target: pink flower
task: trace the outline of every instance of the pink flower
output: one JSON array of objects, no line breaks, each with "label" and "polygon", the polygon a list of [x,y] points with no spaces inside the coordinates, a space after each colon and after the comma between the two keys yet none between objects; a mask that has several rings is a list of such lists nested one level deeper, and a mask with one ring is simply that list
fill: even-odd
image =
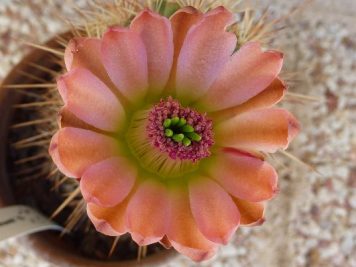
[{"label": "pink flower", "polygon": [[225,30],[233,21],[233,15],[221,6],[203,15],[191,6],[179,10],[169,19],[148,10],[143,11],[135,17],[128,28],[111,27],[102,38],[74,38],[69,44],[65,53],[65,62],[68,72],[58,79],[58,88],[65,104],[60,113],[60,129],[53,137],[49,150],[55,163],[62,172],[69,177],[80,178],[81,191],[86,202],[88,215],[98,231],[108,235],[117,236],[129,232],[140,246],[159,242],[172,247],[197,262],[214,256],[219,244],[227,244],[239,225],[257,225],[264,221],[264,202],[274,197],[277,191],[277,175],[273,167],[265,161],[262,152],[272,153],[279,149],[285,149],[300,129],[296,120],[287,110],[272,107],[283,97],[286,87],[278,77],[283,63],[283,54],[275,51],[262,51],[259,42],[248,43],[236,51],[236,35]]}]

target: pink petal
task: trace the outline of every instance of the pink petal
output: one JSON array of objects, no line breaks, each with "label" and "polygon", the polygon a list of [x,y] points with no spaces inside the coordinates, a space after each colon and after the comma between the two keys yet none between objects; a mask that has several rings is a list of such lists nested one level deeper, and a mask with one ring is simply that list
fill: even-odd
[{"label": "pink petal", "polygon": [[127,218],[127,207],[130,200],[135,190],[132,190],[128,196],[121,202],[117,205],[113,207],[103,207],[90,203],[87,206],[87,212],[88,216],[94,225],[97,231],[104,234],[112,236],[118,236],[123,234],[127,232],[126,222]]},{"label": "pink petal", "polygon": [[68,106],[64,106],[59,110],[58,114],[57,121],[59,128],[72,127],[76,128],[80,128],[89,130],[94,131],[99,130],[94,127],[84,122],[74,115],[67,107]]},{"label": "pink petal", "polygon": [[83,67],[83,65],[91,66],[95,67],[95,63],[91,62],[92,58],[88,55],[98,56],[98,48],[100,48],[100,40],[95,38],[75,37],[69,41],[67,46],[65,50],[64,60],[67,71],[69,71],[73,68],[79,67]]},{"label": "pink petal", "polygon": [[69,177],[74,177],[78,178],[82,176],[86,169],[87,169],[92,165],[98,162],[118,154],[119,150],[119,145],[117,141],[109,137],[92,131],[76,128],[67,127],[59,130],[52,138],[49,150],[50,155],[60,171]]},{"label": "pink petal", "polygon": [[216,243],[227,244],[239,225],[240,219],[240,214],[234,202],[225,190],[219,186],[216,182],[204,177],[196,181],[191,181],[189,186],[190,200],[193,217],[194,217],[199,229],[206,238]]},{"label": "pink petal", "polygon": [[136,17],[131,24],[131,30],[139,34],[143,41],[146,48],[148,68],[148,76],[150,88],[155,95],[159,95],[166,85],[169,77],[173,61],[173,55],[174,51],[173,42],[173,34],[170,21],[166,18],[150,11],[146,9],[136,16]]},{"label": "pink petal", "polygon": [[172,245],[167,236],[165,235],[159,242],[164,248],[169,249],[173,246]]},{"label": "pink petal", "polygon": [[170,19],[172,26],[174,45],[174,56],[176,62],[184,42],[186,38],[186,36],[191,27],[203,18],[203,14],[199,11],[193,7],[188,6],[178,10],[176,13],[174,13]]},{"label": "pink petal", "polygon": [[125,28],[115,27],[111,28],[104,34],[101,49],[101,57],[106,70],[113,82],[120,91],[120,92],[131,100],[135,101],[143,98],[147,90],[147,57],[144,44],[138,34]]},{"label": "pink petal", "polygon": [[265,221],[264,216],[265,206],[263,202],[251,202],[244,200],[236,198],[233,198],[234,201],[241,215],[241,219],[240,221],[241,225],[248,226],[253,226],[260,225]]},{"label": "pink petal", "polygon": [[[176,249],[175,250],[184,255],[188,257],[192,260],[196,262],[200,262],[205,261],[210,259],[215,255],[217,251],[217,247],[205,248],[197,248],[183,245],[180,243],[173,241],[171,241],[172,246]],[[206,246],[205,244],[201,244],[202,247]],[[197,242],[207,242],[205,241],[200,241],[200,240]]]},{"label": "pink petal", "polygon": [[123,123],[125,119],[125,113],[123,107],[119,101],[106,85],[89,71],[87,69],[79,68],[78,68],[72,70],[57,80],[58,89],[68,110],[70,111],[80,119],[87,123],[104,130],[109,131],[117,131]]},{"label": "pink petal", "polygon": [[276,172],[272,166],[266,162],[247,153],[229,148],[225,148],[218,152],[216,161],[208,168],[209,175],[222,185],[224,189],[234,196],[238,198],[254,202],[264,201],[272,198],[277,193],[278,189],[277,187],[278,177]]},{"label": "pink petal", "polygon": [[64,58],[66,67],[68,71],[77,68],[83,68],[87,69],[96,76],[110,88],[113,88],[113,90],[116,90],[105,69],[102,63],[100,48],[101,48],[101,40],[94,38],[84,38],[73,38],[69,43],[65,51],[65,56]]},{"label": "pink petal", "polygon": [[[90,203],[88,204],[87,205],[87,214],[89,218],[93,224],[96,230],[101,233],[108,236],[118,236],[123,234],[127,231],[124,227],[119,224],[114,229],[108,221],[108,219],[110,215],[114,214],[117,215],[117,210],[108,208],[101,207],[91,203]],[[115,219],[110,219],[109,221],[112,222],[121,222],[123,218],[119,217],[119,220]],[[115,230],[118,229],[119,231]]]},{"label": "pink petal", "polygon": [[236,116],[217,125],[215,134],[216,142],[223,146],[230,146],[238,148],[258,150],[272,153],[281,148],[287,148],[291,140],[298,134],[300,126],[298,122],[294,117],[294,116],[284,109],[271,108],[269,109],[260,109],[247,112]]},{"label": "pink petal", "polygon": [[80,186],[82,194],[86,202],[92,203],[104,207],[111,207],[116,205],[122,201],[131,191],[137,175],[137,171],[135,168],[129,161],[122,157],[113,157],[97,163],[89,167],[84,173],[80,181]]},{"label": "pink petal", "polygon": [[148,245],[160,241],[165,235],[167,227],[167,217],[169,209],[169,204],[166,190],[164,186],[154,181],[147,181],[142,184],[140,184],[137,191],[133,196],[127,208],[127,225],[134,241],[141,246]]},{"label": "pink petal", "polygon": [[216,120],[222,120],[230,118],[238,114],[246,112],[251,110],[271,107],[280,101],[284,96],[286,89],[286,84],[277,77],[267,88],[260,93],[254,97],[243,103],[234,107],[212,113],[210,116]]},{"label": "pink petal", "polygon": [[203,98],[199,100],[199,105],[210,111],[225,109],[238,105],[246,101],[255,96],[265,89],[277,76],[282,68],[283,60],[283,56],[280,52],[272,51],[263,52],[261,49],[260,44],[256,42],[251,42],[240,48],[240,50],[232,56],[231,60],[227,63],[219,76]]},{"label": "pink petal", "polygon": [[173,33],[174,51],[173,63],[172,67],[171,74],[168,85],[167,84],[167,89],[174,89],[176,82],[177,61],[188,31],[189,31],[192,26],[202,19],[203,15],[202,13],[193,7],[188,6],[178,10],[176,13],[174,13],[170,19],[172,26]]},{"label": "pink petal", "polygon": [[215,255],[218,245],[206,239],[199,230],[193,217],[190,208],[188,192],[183,188],[171,193],[170,206],[171,210],[169,220],[169,224],[167,232],[167,236],[173,247],[179,252],[185,255],[195,261],[201,261],[206,260]]},{"label": "pink petal", "polygon": [[235,34],[226,32],[226,27],[232,22],[233,14],[221,7],[204,15],[204,18],[190,28],[187,34],[179,55],[177,66],[176,83],[177,94],[180,99],[194,101],[206,93],[228,61],[236,46],[236,38]]}]

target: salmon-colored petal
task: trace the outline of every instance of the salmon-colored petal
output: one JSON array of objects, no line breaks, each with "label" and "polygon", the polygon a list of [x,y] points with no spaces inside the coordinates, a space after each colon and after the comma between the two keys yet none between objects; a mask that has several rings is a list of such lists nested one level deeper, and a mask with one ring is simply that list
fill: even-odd
[{"label": "salmon-colored petal", "polygon": [[[192,260],[196,262],[199,262],[211,259],[216,253],[217,251],[217,246],[213,247],[213,246],[208,248],[208,247],[205,248],[206,245],[202,244],[203,245],[198,248],[194,247],[182,245],[182,243],[179,243],[175,241],[171,241],[172,246],[180,253],[188,257]],[[198,241],[201,242],[208,242],[206,241]]]},{"label": "salmon-colored petal", "polygon": [[193,216],[199,229],[204,235],[208,239],[216,243],[227,244],[239,225],[240,219],[240,214],[235,204],[229,194],[215,182],[205,177],[198,180],[190,182],[189,188],[190,202]]},{"label": "salmon-colored petal", "polygon": [[139,100],[143,98],[147,90],[148,83],[147,64],[147,57],[144,44],[138,34],[128,29],[116,27],[112,27],[104,34],[101,49],[101,57],[106,70],[113,82],[123,95],[133,101]]},{"label": "salmon-colored petal", "polygon": [[278,191],[277,187],[278,177],[276,172],[270,164],[250,154],[230,148],[225,148],[219,151],[215,162],[212,163],[207,170],[210,176],[215,179],[218,183],[222,185],[225,190],[235,197],[254,202],[258,202],[272,198]]},{"label": "salmon-colored petal", "polygon": [[76,68],[83,68],[87,69],[91,72],[107,85],[110,88],[116,90],[105,69],[102,63],[101,54],[101,40],[96,38],[89,38],[77,37],[70,40],[66,48],[65,53],[64,59],[67,70],[69,71]]},{"label": "salmon-colored petal", "polygon": [[134,189],[122,202],[117,205],[113,207],[102,207],[92,203],[87,204],[87,212],[88,216],[94,225],[97,231],[106,235],[114,236],[118,236],[123,234],[127,232],[126,222],[127,218],[127,207],[132,195],[134,191]]},{"label": "salmon-colored petal", "polygon": [[225,66],[218,78],[209,89],[206,95],[200,99],[198,104],[209,111],[219,110],[229,108],[243,103],[258,94],[270,85],[280,72],[283,62],[283,56],[280,52],[272,51],[263,52],[261,49],[260,44],[256,42],[252,42],[246,44],[232,56],[230,61]]},{"label": "salmon-colored petal", "polygon": [[[70,71],[72,68],[88,66],[96,67],[97,66],[90,61],[95,57],[99,57],[100,47],[100,43],[101,43],[100,39],[94,38],[76,37],[71,39],[66,47],[64,57],[64,61],[67,71]],[[92,53],[92,57],[88,56]]]},{"label": "salmon-colored petal", "polygon": [[172,16],[170,19],[172,26],[173,35],[174,49],[174,58],[177,59],[178,57],[188,32],[194,24],[195,24],[202,19],[203,15],[201,12],[193,7],[188,6],[180,9],[174,14]]},{"label": "salmon-colored petal", "polygon": [[265,204],[262,202],[252,202],[236,198],[233,198],[234,201],[240,213],[241,217],[240,224],[246,226],[251,226],[260,225],[264,222],[264,218]]},{"label": "salmon-colored petal", "polygon": [[80,128],[94,131],[97,129],[96,128],[84,122],[77,117],[65,106],[64,106],[58,111],[57,123],[60,129],[61,128],[69,127]]},{"label": "salmon-colored petal", "polygon": [[137,175],[137,170],[129,161],[122,157],[113,157],[97,163],[89,167],[84,173],[80,181],[80,186],[82,194],[86,202],[93,203],[103,207],[111,207],[116,205],[122,201],[131,191]]},{"label": "salmon-colored petal", "polygon": [[169,249],[173,246],[172,245],[167,236],[165,235],[159,242],[164,248]]},{"label": "salmon-colored petal", "polygon": [[[107,218],[111,218],[113,214],[118,215],[117,211],[119,211],[112,208],[107,208],[101,207],[91,203],[87,204],[87,214],[92,223],[97,231],[105,235],[112,236],[118,236],[123,234],[127,231],[124,227],[119,224],[116,227],[116,229],[114,229],[108,221]],[[116,222],[120,221],[121,223],[121,216],[119,216],[119,220],[113,219],[110,220],[110,222]],[[115,230],[119,229],[119,231]],[[119,214],[122,215],[124,214]]]},{"label": "salmon-colored petal", "polygon": [[170,21],[166,18],[146,9],[136,16],[136,17],[132,22],[130,27],[132,31],[138,33],[141,37],[145,45],[147,54],[148,74],[149,83],[152,94],[157,95],[163,90],[167,83],[170,73],[173,61],[173,55],[174,51],[173,42],[173,34]]},{"label": "salmon-colored petal", "polygon": [[170,77],[169,82],[166,89],[172,90],[175,85],[177,65],[177,61],[188,31],[189,31],[191,27],[203,18],[203,14],[199,11],[193,7],[190,6],[179,9],[176,13],[174,13],[170,19],[172,26],[173,36],[174,48],[174,52],[173,63]]},{"label": "salmon-colored petal", "polygon": [[215,134],[216,142],[223,146],[230,146],[238,148],[253,149],[272,153],[281,148],[286,149],[290,142],[296,135],[299,131],[300,125],[293,115],[286,110],[275,108],[271,108],[269,109],[259,109],[240,114],[217,125]]},{"label": "salmon-colored petal", "polygon": [[217,244],[214,243],[205,238],[203,234],[200,232],[192,215],[189,200],[189,195],[186,189],[177,189],[177,191],[171,192],[170,207],[171,211],[170,212],[169,223],[167,232],[167,236],[173,247],[179,252],[185,255],[195,261],[200,261],[210,259],[216,252],[217,248]]},{"label": "salmon-colored petal", "polygon": [[89,71],[83,68],[76,68],[59,78],[57,82],[59,93],[60,93],[67,108],[69,110],[80,119],[89,124],[106,131],[117,131],[123,123],[125,119],[125,112],[120,102],[105,84]]},{"label": "salmon-colored petal", "polygon": [[136,192],[133,196],[127,208],[127,225],[134,241],[141,246],[148,245],[160,241],[166,233],[167,225],[167,217],[169,210],[169,205],[167,192],[164,186],[156,182],[149,180],[141,184],[140,184]]},{"label": "salmon-colored petal", "polygon": [[59,130],[52,138],[49,150],[50,155],[60,171],[69,177],[74,177],[78,178],[82,176],[86,169],[93,164],[118,154],[119,150],[119,145],[117,141],[110,137],[87,130],[77,128],[67,127]]},{"label": "salmon-colored petal", "polygon": [[53,161],[58,169],[64,174],[69,177],[75,177],[75,175],[63,164],[62,163],[58,148],[59,136],[59,131],[52,136],[52,137],[49,148],[49,153]]},{"label": "salmon-colored petal", "polygon": [[190,28],[187,34],[178,58],[176,76],[176,88],[178,97],[183,100],[194,101],[206,93],[230,58],[236,46],[236,35],[232,33],[226,32],[226,27],[232,22],[233,14],[222,7],[221,7],[204,15],[204,18]]},{"label": "salmon-colored petal", "polygon": [[254,97],[243,103],[234,107],[212,113],[209,115],[215,120],[222,120],[230,118],[238,114],[246,112],[252,110],[262,108],[266,108],[271,107],[280,101],[284,96],[286,89],[286,85],[283,81],[278,78],[276,78],[267,88],[260,93]]}]

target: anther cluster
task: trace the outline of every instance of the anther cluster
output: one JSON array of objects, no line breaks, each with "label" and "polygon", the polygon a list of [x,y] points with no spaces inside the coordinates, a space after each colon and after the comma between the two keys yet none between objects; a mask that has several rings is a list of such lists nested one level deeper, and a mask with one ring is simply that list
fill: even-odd
[{"label": "anther cluster", "polygon": [[214,141],[213,139],[212,122],[205,114],[201,114],[193,109],[182,107],[179,102],[170,97],[165,100],[161,99],[159,103],[154,106],[149,113],[148,119],[148,123],[146,128],[151,144],[158,148],[162,152],[167,153],[172,159],[189,160],[195,162],[203,158],[210,156],[209,148],[213,145]]}]

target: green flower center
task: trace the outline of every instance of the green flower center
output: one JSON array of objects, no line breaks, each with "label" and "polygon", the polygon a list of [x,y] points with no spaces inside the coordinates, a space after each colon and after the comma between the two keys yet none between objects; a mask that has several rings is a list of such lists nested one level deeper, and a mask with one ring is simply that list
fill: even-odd
[{"label": "green flower center", "polygon": [[196,141],[197,142],[201,141],[201,136],[197,133],[195,131],[193,126],[187,123],[186,119],[184,118],[174,117],[172,118],[168,118],[164,120],[163,125],[165,129],[165,136],[170,138],[174,141],[178,143],[182,142],[184,146],[188,147],[189,146],[191,145],[192,141]]},{"label": "green flower center", "polygon": [[212,127],[212,122],[207,116],[189,107],[184,107],[176,100],[169,96],[167,99],[162,99],[157,103],[144,109],[134,113],[126,137],[127,143],[132,152],[146,171],[156,174],[165,179],[183,176],[188,173],[196,170],[201,160],[211,156],[210,148],[214,143]]}]

